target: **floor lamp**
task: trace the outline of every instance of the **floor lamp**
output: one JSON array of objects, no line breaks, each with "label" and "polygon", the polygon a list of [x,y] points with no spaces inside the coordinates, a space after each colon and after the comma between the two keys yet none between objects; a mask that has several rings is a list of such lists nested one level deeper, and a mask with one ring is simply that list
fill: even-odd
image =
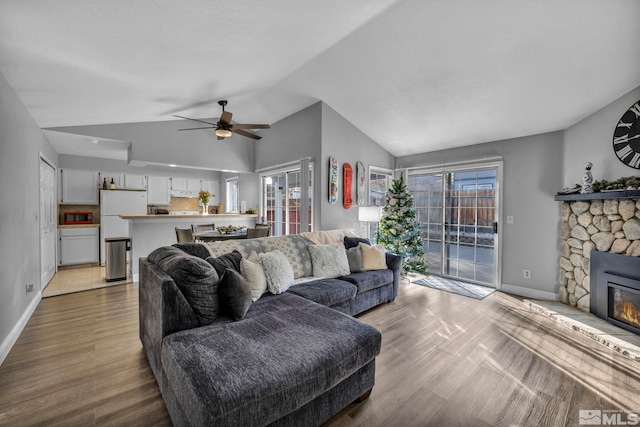
[{"label": "floor lamp", "polygon": [[381,217],[382,211],[382,207],[378,206],[364,206],[358,208],[358,220],[361,222],[367,222],[369,226],[369,238],[372,238],[374,236],[371,236],[370,223],[376,223],[375,242],[371,242],[376,244],[378,239],[377,240],[378,232],[378,227],[377,223],[379,223]]}]

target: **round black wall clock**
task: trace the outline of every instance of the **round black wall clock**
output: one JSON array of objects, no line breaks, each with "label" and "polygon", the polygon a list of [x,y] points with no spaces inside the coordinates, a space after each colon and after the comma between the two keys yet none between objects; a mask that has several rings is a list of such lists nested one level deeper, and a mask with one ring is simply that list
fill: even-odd
[{"label": "round black wall clock", "polygon": [[624,164],[636,169],[640,169],[640,100],[633,105],[623,114],[615,128],[613,136],[613,148],[616,155]]}]

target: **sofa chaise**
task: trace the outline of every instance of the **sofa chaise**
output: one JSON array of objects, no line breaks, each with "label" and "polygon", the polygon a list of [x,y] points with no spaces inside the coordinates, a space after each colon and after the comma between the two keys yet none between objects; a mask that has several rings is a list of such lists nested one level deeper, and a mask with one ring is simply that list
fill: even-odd
[{"label": "sofa chaise", "polygon": [[[312,426],[321,424],[350,404],[368,397],[374,384],[375,360],[381,349],[381,335],[376,329],[352,317],[379,304],[392,301],[397,297],[401,257],[384,253],[385,268],[346,274],[338,277],[314,277],[312,251],[350,239],[348,231],[333,231],[245,240],[183,244],[159,248],[140,261],[139,299],[140,338],[174,426]],[[252,302],[240,320],[229,314],[222,288],[231,279],[238,276],[232,267],[217,271],[216,259],[239,257],[245,258],[275,251],[285,255],[296,283],[277,295],[268,291]]]}]

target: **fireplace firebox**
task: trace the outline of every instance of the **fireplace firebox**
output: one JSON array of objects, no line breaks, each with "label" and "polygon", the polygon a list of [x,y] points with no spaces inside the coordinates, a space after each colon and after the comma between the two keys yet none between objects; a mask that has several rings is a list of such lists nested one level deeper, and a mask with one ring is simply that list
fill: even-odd
[{"label": "fireplace firebox", "polygon": [[590,312],[618,326],[633,332],[640,334],[640,257],[634,257],[604,252],[592,251],[590,265],[591,281]]}]

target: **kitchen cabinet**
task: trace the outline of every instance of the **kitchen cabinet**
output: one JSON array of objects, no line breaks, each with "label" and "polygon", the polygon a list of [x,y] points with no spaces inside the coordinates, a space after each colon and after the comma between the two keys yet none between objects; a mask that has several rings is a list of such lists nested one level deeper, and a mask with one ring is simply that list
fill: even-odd
[{"label": "kitchen cabinet", "polygon": [[59,254],[59,265],[69,265],[99,262],[99,229],[96,227],[88,227],[86,228],[60,229],[59,234],[60,247]]},{"label": "kitchen cabinet", "polygon": [[99,173],[95,171],[78,170],[70,169],[61,169],[61,191],[60,204],[74,204],[95,205],[99,205]]},{"label": "kitchen cabinet", "polygon": [[214,206],[218,205],[219,189],[219,182],[215,180],[201,180],[201,190],[205,191],[209,191],[211,195],[209,202],[209,206]]},{"label": "kitchen cabinet", "polygon": [[201,184],[199,179],[193,178],[189,178],[171,177],[171,191],[184,191],[194,193],[198,193],[200,190]]},{"label": "kitchen cabinet", "polygon": [[105,178],[109,189],[110,189],[110,184],[113,179],[115,189],[124,189],[124,174],[116,172],[109,172],[101,171],[99,180],[101,189]]},{"label": "kitchen cabinet", "polygon": [[143,175],[125,174],[124,177],[124,188],[132,190],[146,190],[147,186],[147,177]]},{"label": "kitchen cabinet", "polygon": [[168,177],[148,176],[147,179],[147,205],[169,205],[171,200],[170,189],[170,180]]}]

